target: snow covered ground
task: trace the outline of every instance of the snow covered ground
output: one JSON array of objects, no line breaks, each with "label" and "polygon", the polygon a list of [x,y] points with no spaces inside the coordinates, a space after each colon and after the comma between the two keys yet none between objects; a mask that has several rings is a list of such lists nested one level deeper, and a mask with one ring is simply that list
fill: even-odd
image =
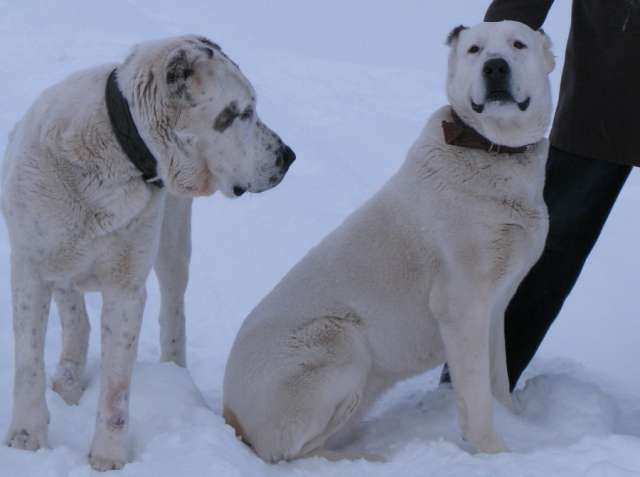
[{"label": "snow covered ground", "polygon": [[[77,69],[123,58],[133,42],[187,32],[199,32],[217,40],[240,65],[258,89],[261,116],[288,141],[300,157],[281,186],[272,191],[231,201],[218,197],[198,201],[195,211],[193,267],[188,295],[189,372],[159,363],[157,315],[160,301],[154,277],[149,280],[149,297],[132,397],[132,462],[119,475],[140,477],[305,476],[554,476],[615,477],[640,476],[640,305],[638,297],[640,176],[634,172],[580,281],[516,395],[517,415],[498,409],[498,427],[514,452],[495,456],[471,455],[459,436],[451,390],[437,388],[437,371],[398,385],[376,406],[351,448],[383,454],[387,463],[348,462],[330,463],[320,458],[269,467],[236,440],[220,416],[224,365],[232,340],[244,316],[304,253],[372,193],[396,170],[429,113],[444,103],[445,36],[454,25],[479,21],[488,2],[476,0],[423,1],[325,0],[321,2],[237,0],[227,1],[111,0],[107,2],[23,0],[0,0],[0,149],[4,149],[8,131],[42,89]],[[99,337],[94,331],[87,376],[88,389],[79,406],[69,408],[51,391],[47,397],[51,413],[50,448],[33,454],[0,447],[0,477],[83,477],[93,474],[86,459],[94,424],[98,379]],[[3,227],[0,239],[0,433],[9,425],[13,367],[7,241]],[[544,29],[553,37],[561,61],[568,27],[569,2],[557,2]],[[52,371],[60,348],[60,322],[54,309],[51,315],[46,355],[48,370]],[[99,296],[90,295],[87,304],[95,324],[99,314]],[[552,78],[557,91],[560,70]]]}]

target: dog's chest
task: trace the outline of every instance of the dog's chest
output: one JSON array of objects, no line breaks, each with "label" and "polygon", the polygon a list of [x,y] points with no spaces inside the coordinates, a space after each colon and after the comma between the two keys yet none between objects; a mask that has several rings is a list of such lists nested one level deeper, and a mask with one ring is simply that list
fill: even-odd
[{"label": "dog's chest", "polygon": [[496,280],[511,280],[530,268],[543,250],[547,229],[546,220],[543,220],[543,210],[538,210],[532,218],[515,221],[505,220],[490,227],[486,243],[491,273]]},{"label": "dog's chest", "polygon": [[542,197],[543,177],[533,178],[525,175],[511,177],[494,189],[487,189],[485,193],[472,194],[473,198],[467,201],[465,212],[471,226],[469,237],[475,238],[480,246],[480,253],[488,259],[493,273],[496,279],[507,277],[514,273],[518,275],[522,269],[530,267],[542,251],[548,230],[548,216],[546,206]]},{"label": "dog's chest", "polygon": [[60,235],[61,240],[52,243],[45,249],[44,272],[51,280],[66,282],[75,287],[82,289],[99,289],[99,283],[112,279],[116,274],[123,283],[136,278],[147,269],[157,247],[157,240],[162,220],[163,195],[155,194],[143,201],[141,197],[129,197],[129,208],[118,199],[110,202],[106,207],[94,207],[84,204],[82,219],[69,224],[66,233]]},{"label": "dog's chest", "polygon": [[483,238],[484,247],[483,251],[486,257],[491,274],[495,280],[506,282],[516,280],[532,266],[542,252],[548,229],[548,218],[547,209],[542,198],[541,191],[533,190],[533,186],[529,184],[520,186],[517,190],[491,197],[488,201],[488,207],[479,228],[484,229],[478,232],[478,236]]},{"label": "dog's chest", "polygon": [[542,251],[548,230],[548,214],[543,198],[544,176],[544,158],[538,154],[516,158],[466,151],[463,155],[452,155],[445,164],[439,178],[434,177],[427,190],[432,206],[431,214],[435,214],[446,239],[441,241],[445,247],[458,251],[452,255],[470,266],[489,271],[494,280],[509,280],[531,266]]}]

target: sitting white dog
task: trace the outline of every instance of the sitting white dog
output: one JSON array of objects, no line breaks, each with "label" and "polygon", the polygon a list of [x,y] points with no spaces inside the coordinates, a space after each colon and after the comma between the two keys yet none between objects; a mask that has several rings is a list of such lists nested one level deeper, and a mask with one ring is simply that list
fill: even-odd
[{"label": "sitting white dog", "polygon": [[504,310],[519,283],[542,252],[548,228],[548,216],[542,193],[548,144],[544,136],[550,120],[551,100],[548,76],[555,64],[547,36],[515,21],[456,28],[449,37],[450,51],[447,92],[450,104],[433,114],[398,173],[374,196],[308,254],[249,315],[237,336],[227,364],[224,385],[224,416],[259,456],[268,462],[324,453],[326,440],[341,441],[350,426],[382,392],[397,381],[449,362],[464,438],[481,452],[500,452],[507,448],[493,427],[492,394],[505,404],[510,405],[503,328]]},{"label": "sitting white dog", "polygon": [[211,195],[218,190],[228,197],[267,190],[280,182],[296,155],[257,117],[255,91],[239,69],[214,43],[204,37],[184,36],[138,45],[122,65],[107,65],[76,73],[43,93],[12,132],[3,169],[2,208],[8,227],[11,246],[11,268],[16,361],[13,417],[6,443],[12,447],[34,450],[47,445],[48,412],[45,400],[44,340],[51,295],[55,297],[63,323],[64,347],[53,387],[68,403],[78,402],[82,389],[80,379],[86,360],[89,326],[82,292],[88,289],[103,292],[101,386],[96,428],[90,456],[91,465],[98,470],[118,469],[126,463],[129,389],[145,299],[145,282],[155,260],[162,291],[163,358],[184,364],[184,327],[183,298],[189,258],[191,197]]}]

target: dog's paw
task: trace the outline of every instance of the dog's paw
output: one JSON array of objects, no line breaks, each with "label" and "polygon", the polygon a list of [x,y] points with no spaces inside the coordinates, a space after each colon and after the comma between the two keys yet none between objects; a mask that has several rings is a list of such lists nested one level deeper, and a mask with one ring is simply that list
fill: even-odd
[{"label": "dog's paw", "polygon": [[97,430],[96,432],[89,456],[89,463],[94,470],[101,471],[117,470],[122,468],[127,462],[128,452],[122,435],[113,436],[115,435],[100,434]]},{"label": "dog's paw", "polygon": [[76,363],[65,362],[58,365],[55,375],[52,382],[52,387],[53,391],[60,395],[65,402],[69,405],[77,405],[79,402],[84,390],[81,381],[81,371]]},{"label": "dog's paw", "polygon": [[497,397],[497,398],[501,405],[505,407],[506,409],[512,413],[515,413],[515,408],[513,400],[511,394],[507,393]]},{"label": "dog's paw", "polygon": [[504,442],[501,437],[495,434],[491,434],[493,435],[486,436],[481,439],[477,440],[473,443],[478,452],[488,454],[495,454],[499,453],[508,452],[509,449]]},{"label": "dog's paw", "polygon": [[102,472],[113,470],[118,470],[124,467],[126,463],[126,458],[117,457],[115,458],[102,456],[93,452],[89,455],[89,462],[92,468],[97,471]]},{"label": "dog's paw", "polygon": [[5,440],[5,444],[9,447],[24,450],[36,451],[41,448],[45,448],[48,446],[47,441],[47,430],[29,430],[25,428],[17,428],[10,430]]}]

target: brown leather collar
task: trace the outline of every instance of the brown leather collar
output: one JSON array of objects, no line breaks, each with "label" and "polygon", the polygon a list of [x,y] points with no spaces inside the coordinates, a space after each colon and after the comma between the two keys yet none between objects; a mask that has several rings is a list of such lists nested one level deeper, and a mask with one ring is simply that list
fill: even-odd
[{"label": "brown leather collar", "polygon": [[457,114],[452,108],[451,113],[453,118],[453,122],[442,120],[442,127],[446,144],[467,148],[483,150],[487,152],[501,154],[518,154],[530,150],[533,145],[528,145],[517,147],[513,147],[494,144],[474,129],[467,125]]}]

